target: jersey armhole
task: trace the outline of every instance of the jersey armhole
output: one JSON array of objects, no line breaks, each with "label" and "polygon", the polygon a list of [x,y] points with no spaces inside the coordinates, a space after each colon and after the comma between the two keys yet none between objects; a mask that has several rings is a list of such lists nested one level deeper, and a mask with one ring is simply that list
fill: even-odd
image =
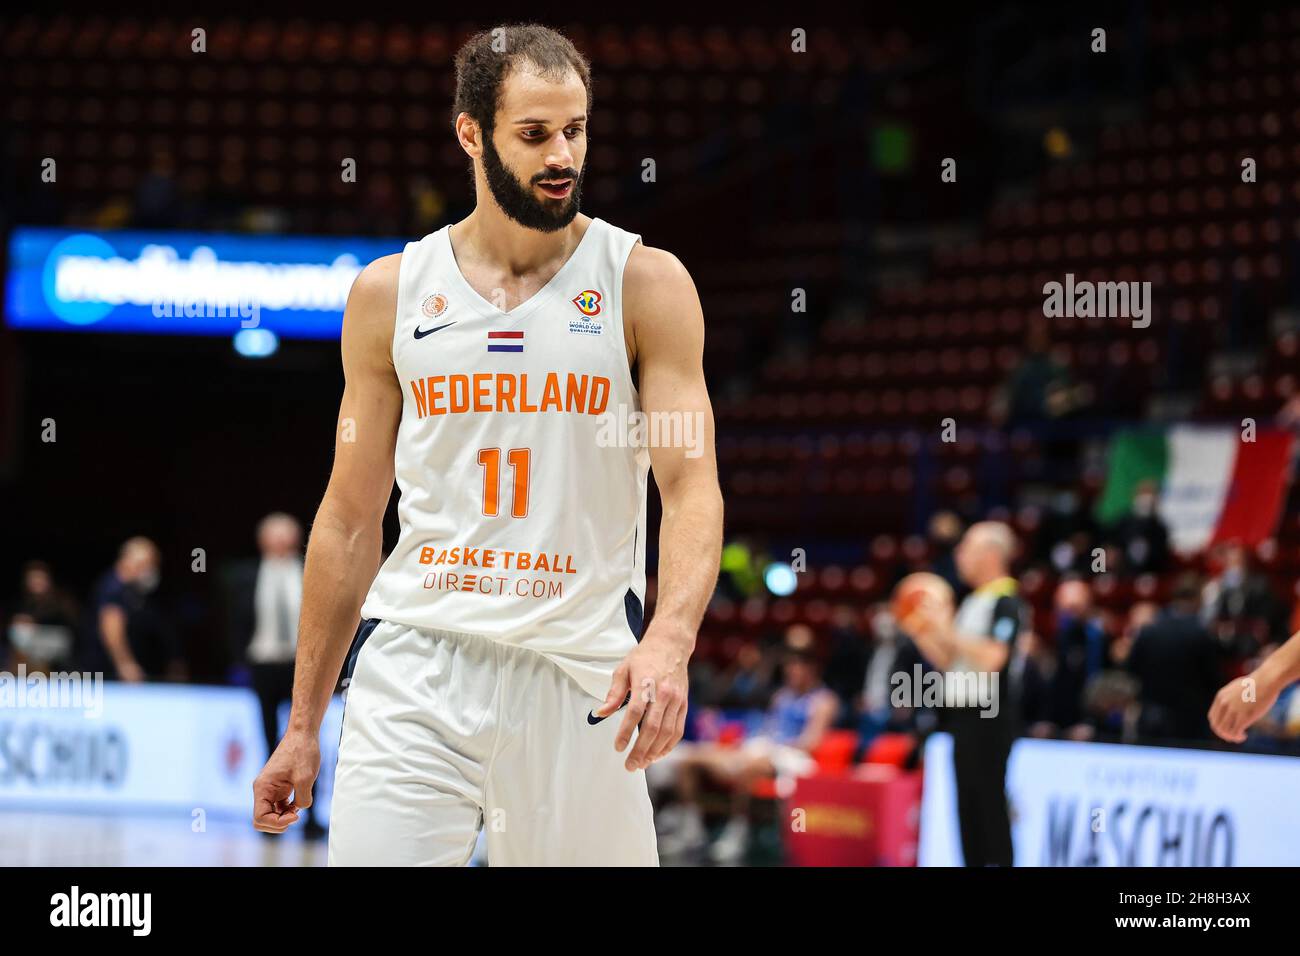
[{"label": "jersey armhole", "polygon": [[628,383],[633,397],[639,405],[640,399],[634,368],[639,360],[639,356],[631,362],[627,361],[626,346],[626,320],[624,310],[624,277],[627,264],[634,249],[643,243],[640,234],[629,234],[632,238],[616,263],[614,288],[616,289],[615,312],[618,328],[616,338],[623,357],[619,367],[625,368]]},{"label": "jersey armhole", "polygon": [[395,371],[398,363],[397,352],[404,304],[408,298],[408,288],[412,271],[415,267],[416,253],[425,239],[408,242],[404,247],[400,260],[396,295],[394,320],[392,336],[390,343],[390,358]]}]

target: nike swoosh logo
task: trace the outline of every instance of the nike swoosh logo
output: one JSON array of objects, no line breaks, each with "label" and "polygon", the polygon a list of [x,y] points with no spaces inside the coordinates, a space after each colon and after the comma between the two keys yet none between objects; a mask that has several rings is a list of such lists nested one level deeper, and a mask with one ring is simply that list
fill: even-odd
[{"label": "nike swoosh logo", "polygon": [[421,330],[418,326],[414,331],[414,337],[417,341],[430,334],[455,324],[455,322],[451,322],[425,330]]},{"label": "nike swoosh logo", "polygon": [[[611,715],[606,715],[606,717],[596,717],[593,711],[589,711],[587,718],[588,725],[595,725],[601,722]],[[631,691],[629,690],[626,696],[623,704],[618,710],[625,708],[630,702],[631,698]]]}]

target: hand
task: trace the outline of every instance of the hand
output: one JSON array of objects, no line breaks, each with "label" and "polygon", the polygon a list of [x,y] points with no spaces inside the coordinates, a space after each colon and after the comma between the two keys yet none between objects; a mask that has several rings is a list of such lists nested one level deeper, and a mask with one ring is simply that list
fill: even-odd
[{"label": "hand", "polygon": [[141,683],[145,682],[147,676],[144,670],[136,660],[132,659],[119,663],[117,666],[118,679],[125,682],[132,683]]},{"label": "hand", "polygon": [[631,691],[631,699],[615,740],[615,749],[621,753],[631,740],[633,730],[640,727],[636,743],[625,762],[627,771],[642,769],[667,754],[683,736],[687,711],[689,642],[681,636],[655,629],[653,622],[642,640],[616,668],[608,696],[594,714],[604,717],[614,713]]},{"label": "hand", "polygon": [[1212,730],[1224,740],[1235,743],[1243,743],[1246,739],[1246,730],[1268,712],[1276,701],[1281,689],[1279,685],[1259,676],[1258,671],[1244,677],[1234,679],[1219,690],[1211,706],[1208,716]]},{"label": "hand", "polygon": [[922,593],[914,609],[899,625],[906,634],[924,641],[943,641],[951,629],[953,617],[952,612],[948,604],[930,593]]},{"label": "hand", "polygon": [[320,767],[319,743],[316,735],[291,731],[282,740],[253,784],[254,801],[253,818],[255,830],[272,833],[281,833],[298,820],[298,811],[312,806],[312,788]]}]

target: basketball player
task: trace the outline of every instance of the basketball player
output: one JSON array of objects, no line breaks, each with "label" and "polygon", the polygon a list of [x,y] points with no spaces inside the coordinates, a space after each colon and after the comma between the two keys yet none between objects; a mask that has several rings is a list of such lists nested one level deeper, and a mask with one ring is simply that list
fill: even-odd
[{"label": "basketball player", "polygon": [[[541,26],[511,26],[476,35],[457,53],[454,125],[459,144],[472,161],[477,206],[469,216],[363,269],[351,291],[343,319],[344,388],[333,471],[312,531],[306,561],[295,691],[289,730],[255,783],[255,825],[264,831],[284,831],[308,804],[319,768],[318,729],[346,656],[348,689],[333,797],[329,850],[330,864],[457,865],[466,863],[483,827],[491,865],[656,865],[657,851],[644,768],[670,751],[684,733],[688,658],[719,568],[722,510],[713,451],[713,420],[702,370],[703,318],[693,282],[676,258],[605,222],[579,214],[591,97],[588,65],[567,39]],[[612,437],[609,421],[620,413],[669,414],[699,425],[693,447],[650,447]],[[663,502],[656,615],[643,635],[646,472],[652,465]],[[400,539],[380,569],[381,523],[395,475],[400,491]]]}]

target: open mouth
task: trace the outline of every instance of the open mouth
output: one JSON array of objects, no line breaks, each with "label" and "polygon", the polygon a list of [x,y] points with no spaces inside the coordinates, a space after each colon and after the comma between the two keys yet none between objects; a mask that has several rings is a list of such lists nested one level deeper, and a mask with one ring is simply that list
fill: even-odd
[{"label": "open mouth", "polygon": [[570,178],[560,180],[549,180],[541,181],[536,185],[549,197],[555,199],[561,199],[567,197],[572,189],[573,182]]}]

